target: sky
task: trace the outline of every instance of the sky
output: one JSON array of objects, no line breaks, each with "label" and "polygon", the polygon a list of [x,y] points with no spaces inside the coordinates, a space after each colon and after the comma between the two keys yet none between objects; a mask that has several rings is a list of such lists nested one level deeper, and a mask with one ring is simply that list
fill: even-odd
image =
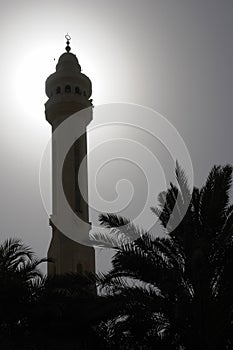
[{"label": "sky", "polygon": [[[45,80],[54,71],[57,60],[64,51],[65,45],[64,37],[67,32],[72,36],[71,44],[72,52],[76,54],[84,72],[92,80],[93,94],[93,103],[96,107],[96,119],[101,106],[116,103],[139,105],[156,111],[171,123],[183,139],[191,158],[194,174],[194,184],[200,187],[204,182],[213,164],[233,164],[232,143],[233,117],[233,39],[233,2],[229,0],[162,0],[76,1],[43,1],[13,0],[8,2],[1,2],[0,21],[1,62],[0,67],[1,117],[0,140],[1,176],[0,189],[0,223],[1,241],[8,237],[18,237],[31,246],[40,257],[46,256],[51,234],[48,224],[48,214],[45,210],[41,196],[39,180],[41,158],[51,135],[50,125],[45,121],[44,104],[47,99],[44,89]],[[126,165],[118,166],[113,162],[112,174],[118,174],[124,178],[127,174],[121,174],[122,169],[131,174]],[[107,258],[99,257],[97,262],[100,269],[108,264]],[[140,187],[139,197],[145,192],[138,176],[136,186]],[[100,186],[105,187],[106,179],[103,174]],[[103,189],[105,195],[111,192],[112,188]],[[114,178],[109,186],[114,187]],[[124,131],[119,129],[119,135]]]}]

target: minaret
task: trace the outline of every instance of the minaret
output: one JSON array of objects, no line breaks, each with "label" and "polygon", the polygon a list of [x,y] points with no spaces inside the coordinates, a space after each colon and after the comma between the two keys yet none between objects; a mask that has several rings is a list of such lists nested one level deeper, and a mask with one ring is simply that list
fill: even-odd
[{"label": "minaret", "polygon": [[[72,240],[56,223],[56,218],[63,215],[57,194],[57,182],[62,181],[64,193],[72,211],[85,223],[89,223],[88,203],[82,197],[78,181],[78,173],[80,165],[83,159],[85,163],[83,177],[81,181],[84,186],[84,190],[87,198],[87,166],[86,161],[87,149],[86,128],[92,119],[92,100],[90,100],[92,92],[92,87],[90,79],[82,73],[77,57],[70,52],[70,38],[67,34],[66,39],[66,52],[61,55],[56,66],[56,72],[49,76],[46,81],[46,93],[49,99],[45,104],[45,112],[47,121],[51,124],[52,128],[52,212],[50,221],[52,229],[52,238],[48,252],[48,257],[52,258],[54,263],[48,263],[48,275],[61,274],[69,272],[95,272],[95,253],[94,248],[78,243],[78,239]],[[84,110],[84,130],[81,135],[75,142],[71,140],[71,147],[67,153],[62,170],[62,180],[58,179],[58,160],[62,138],[55,139],[56,130],[75,113]],[[83,229],[77,225],[77,235],[83,233]]]}]

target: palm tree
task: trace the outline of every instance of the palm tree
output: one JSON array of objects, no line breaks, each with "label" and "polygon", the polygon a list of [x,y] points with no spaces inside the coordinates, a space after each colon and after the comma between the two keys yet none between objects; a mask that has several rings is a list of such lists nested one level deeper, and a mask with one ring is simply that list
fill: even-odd
[{"label": "palm tree", "polygon": [[[167,191],[160,194],[158,198],[159,204],[158,208],[152,208],[152,212],[157,216],[164,230],[164,237],[155,237],[133,225],[128,219],[109,214],[100,215],[100,221],[103,226],[111,229],[109,235],[100,237],[105,243],[112,242],[116,251],[112,261],[112,268],[110,272],[99,277],[99,284],[104,290],[104,296],[111,305],[107,320],[101,326],[109,341],[109,348],[128,349],[166,349],[189,350],[200,349],[207,350],[232,349],[233,342],[233,207],[229,201],[232,178],[232,167],[228,165],[224,166],[214,166],[210,172],[205,184],[201,189],[194,188],[190,195],[187,179],[181,169],[177,164],[176,172],[178,187],[171,184]],[[135,240],[122,240],[115,237],[131,237],[135,236]],[[179,215],[183,215],[183,219],[177,226]],[[184,208],[188,211],[184,214]]]},{"label": "palm tree", "polygon": [[27,329],[27,319],[30,308],[37,296],[37,287],[42,279],[42,274],[38,266],[43,262],[47,261],[47,259],[37,259],[31,249],[23,244],[19,239],[8,239],[0,245],[0,343],[6,349],[8,348],[13,349],[18,343],[17,348],[19,348],[20,342],[23,342],[23,338]]}]

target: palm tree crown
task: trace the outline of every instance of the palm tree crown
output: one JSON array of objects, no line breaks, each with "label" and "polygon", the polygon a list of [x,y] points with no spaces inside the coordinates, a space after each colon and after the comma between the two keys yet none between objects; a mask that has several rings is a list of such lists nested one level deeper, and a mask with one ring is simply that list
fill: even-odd
[{"label": "palm tree crown", "polygon": [[[158,208],[152,208],[152,212],[157,216],[165,232],[164,237],[154,237],[134,226],[129,220],[109,214],[100,215],[100,222],[107,228],[111,228],[111,234],[104,240],[110,242],[113,235],[113,242],[116,253],[113,258],[111,271],[100,276],[99,282],[112,304],[109,320],[105,324],[105,330],[117,344],[118,348],[127,349],[149,349],[158,347],[160,349],[231,349],[233,345],[232,329],[233,315],[233,279],[232,275],[233,263],[233,207],[229,201],[232,176],[232,166],[214,166],[210,172],[205,184],[201,189],[194,188],[191,194],[188,186],[188,182],[181,168],[177,165],[176,172],[178,187],[171,184],[167,191],[160,194],[158,198],[159,202]],[[135,234],[136,240],[117,241],[113,234],[120,233],[126,236]]]},{"label": "palm tree crown", "polygon": [[43,262],[47,261],[47,259],[37,259],[31,249],[23,244],[20,240],[14,239],[8,239],[0,245],[0,344],[6,349],[14,349],[17,343],[17,348],[19,348],[20,340],[23,342],[23,338],[28,327],[27,322],[30,310],[37,297],[38,287],[43,278],[42,274],[38,267]]}]

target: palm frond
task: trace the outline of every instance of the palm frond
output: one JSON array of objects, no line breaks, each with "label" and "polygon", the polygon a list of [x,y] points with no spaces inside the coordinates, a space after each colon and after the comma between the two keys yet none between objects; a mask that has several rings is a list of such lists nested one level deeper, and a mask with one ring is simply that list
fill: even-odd
[{"label": "palm frond", "polygon": [[229,204],[229,192],[232,181],[232,168],[230,165],[222,166],[214,166],[210,172],[206,182],[204,186],[201,191],[200,206],[200,217],[202,224],[208,227],[217,231],[221,230],[225,217],[225,212]]}]

